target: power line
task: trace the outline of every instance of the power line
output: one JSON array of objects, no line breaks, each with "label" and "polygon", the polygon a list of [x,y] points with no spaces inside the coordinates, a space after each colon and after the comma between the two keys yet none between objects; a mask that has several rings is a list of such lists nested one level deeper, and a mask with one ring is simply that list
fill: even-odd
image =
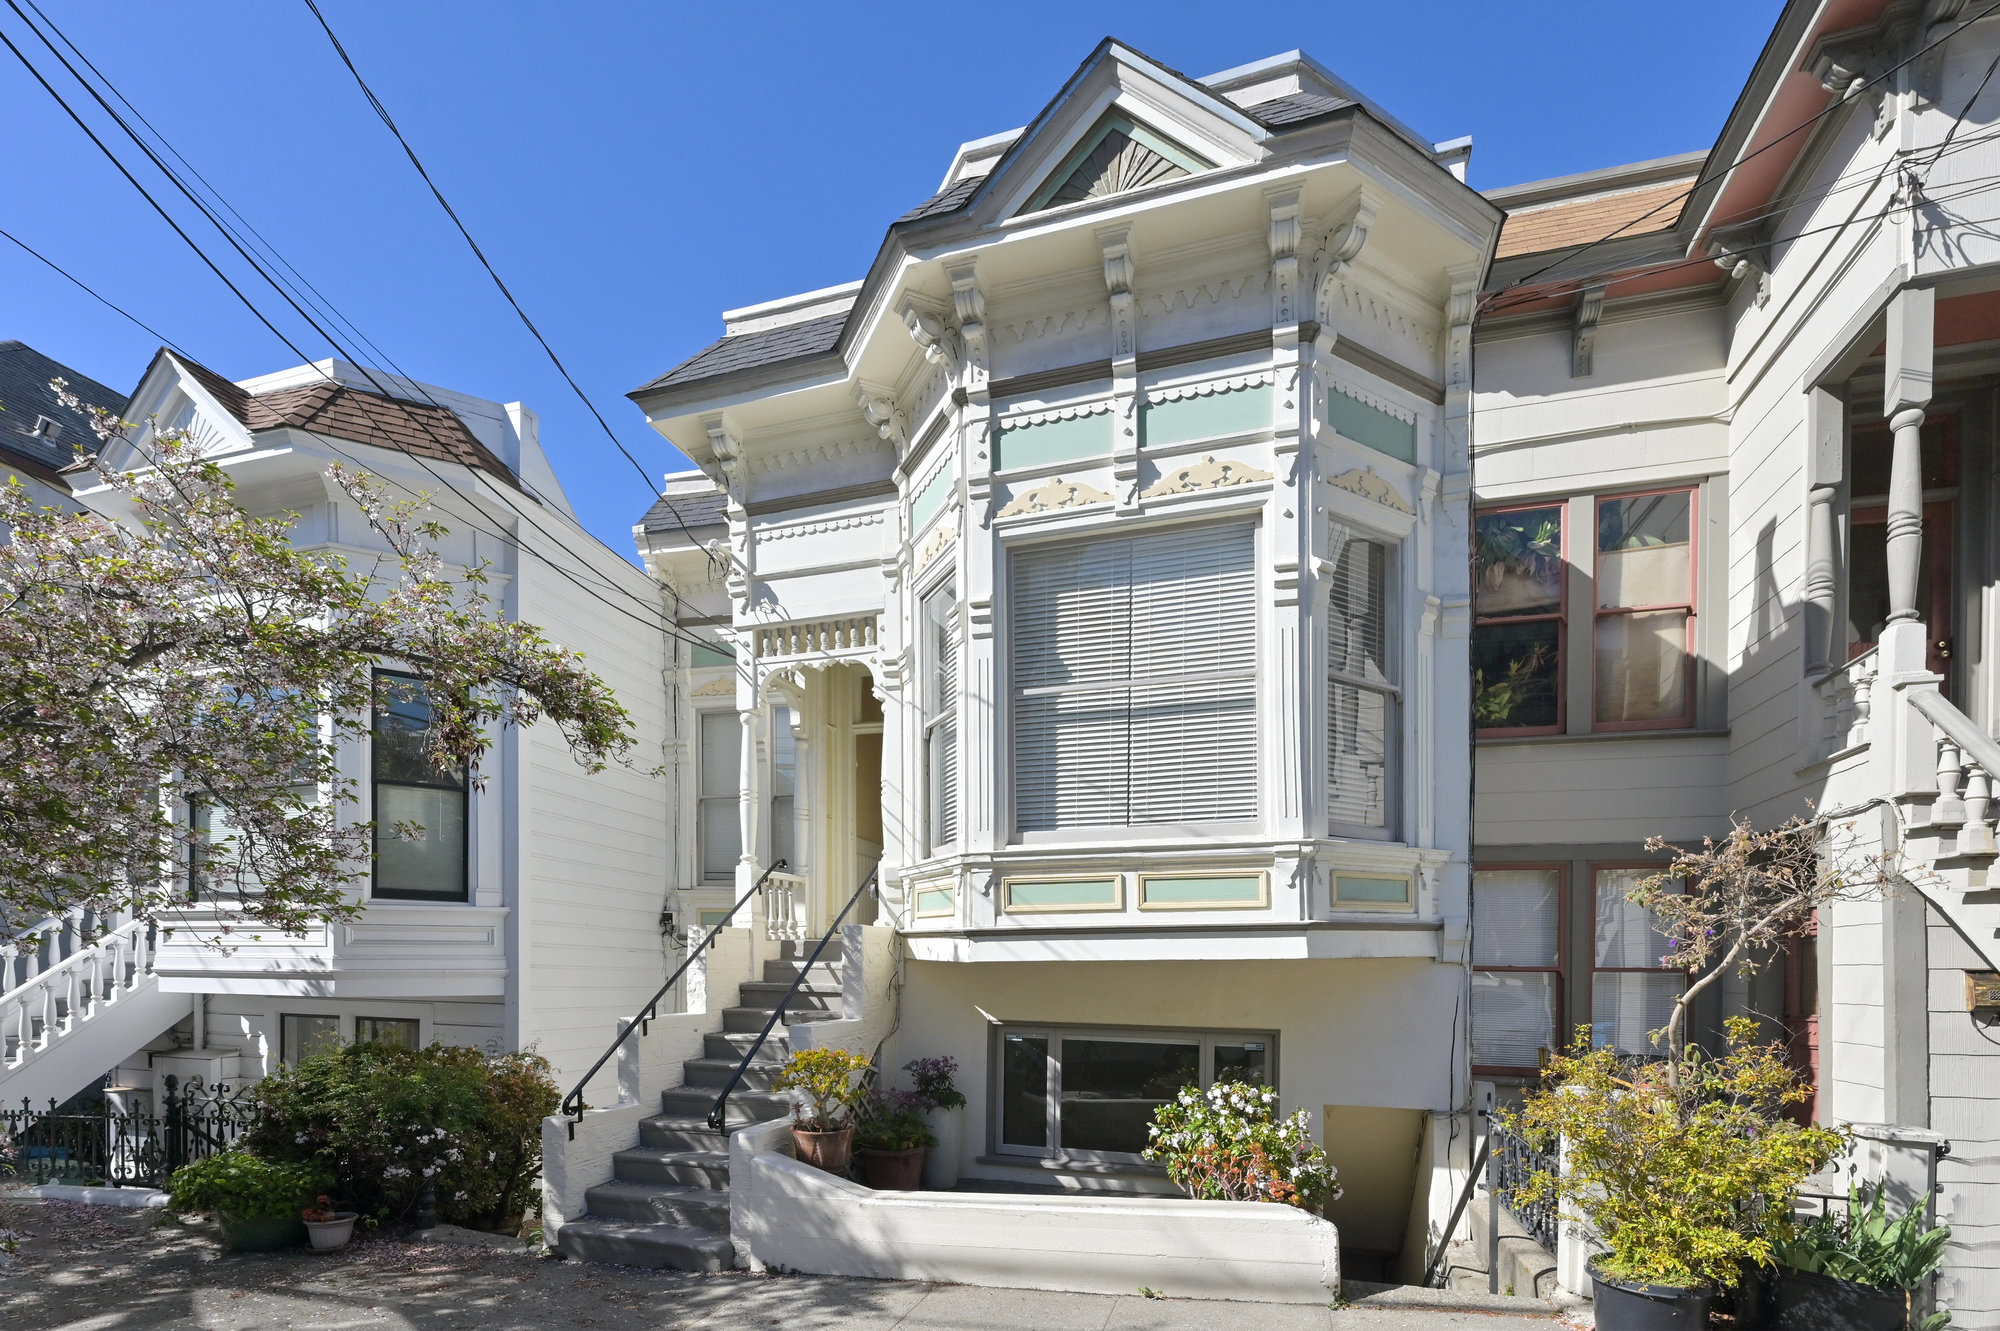
[{"label": "power line", "polygon": [[[314,0],[304,1],[375,113],[399,143],[410,162],[495,285],[566,382],[596,420],[606,436],[640,475],[651,493],[654,482],[651,475],[626,448],[590,399],[585,393],[504,282],[410,145],[384,104],[367,83]],[[697,541],[678,512],[669,504],[669,509],[688,537],[701,549],[712,567],[718,566],[713,553]]]},{"label": "power line", "polygon": [[1527,283],[1594,247],[1604,244],[1672,205],[1684,202],[1703,186],[1728,175],[1741,166],[1787,141],[1848,104],[1856,93],[1881,82],[1987,16],[2000,11],[2000,0],[1962,21],[1960,25],[1856,87],[1850,88],[1820,111],[1765,145],[1711,174],[1699,177],[1680,193],[1607,233],[1523,276],[1491,294],[1494,297]]},{"label": "power line", "polygon": [[133,323],[163,344],[178,350],[183,350],[165,336],[104,296],[11,233],[0,228],[0,238],[5,238],[111,310]]},{"label": "power line", "polygon": [[[0,30],[0,39],[37,81],[65,111],[100,151],[168,224],[183,241],[262,324],[290,350],[308,364],[313,364],[312,358],[278,328],[214,262],[127,168],[100,138],[4,32]],[[168,178],[224,236],[257,274],[273,287],[314,330],[343,354],[356,361],[357,367],[385,399],[396,400],[396,395],[389,392],[359,360],[339,346],[339,342],[279,286],[254,258],[248,254],[228,229],[159,158],[88,82],[83,80],[32,22],[28,21],[14,0],[8,0],[9,6],[50,50],[71,74]],[[606,586],[625,595],[658,619],[652,622],[640,618],[613,602],[607,600],[593,587],[579,580],[569,571],[532,546],[513,540],[502,530],[496,528],[487,533],[503,543],[540,560],[578,588],[587,592],[607,606],[654,630],[665,632],[681,640],[692,642],[699,641],[663,616],[660,607],[640,597],[609,579],[603,579]],[[565,544],[559,536],[536,523],[532,516],[520,508],[476,466],[467,468],[509,508],[536,530],[547,536],[560,549],[588,569],[590,562]],[[403,449],[403,454],[449,490],[452,484],[417,454]],[[425,421],[420,419],[415,422],[443,449],[444,443]],[[365,470],[366,463],[327,441],[334,450]],[[361,408],[380,429],[381,422],[373,416],[364,394]],[[338,381],[325,371],[321,371],[324,378],[338,386]],[[471,515],[477,529],[477,509]],[[415,381],[404,375],[402,379],[414,385]],[[432,405],[446,410],[432,398]],[[680,599],[669,585],[668,591]]]}]

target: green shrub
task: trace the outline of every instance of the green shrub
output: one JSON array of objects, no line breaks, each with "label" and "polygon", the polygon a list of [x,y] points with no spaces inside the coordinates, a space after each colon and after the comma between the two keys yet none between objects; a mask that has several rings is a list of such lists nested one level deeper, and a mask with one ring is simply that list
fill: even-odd
[{"label": "green shrub", "polygon": [[885,1093],[870,1090],[856,1107],[857,1132],[854,1145],[859,1149],[890,1152],[937,1147],[937,1141],[924,1118],[925,1102],[917,1096],[897,1091]]},{"label": "green shrub", "polygon": [[417,1051],[380,1043],[361,1043],[307,1059],[265,1080],[258,1088],[259,1121],[245,1139],[249,1148],[270,1158],[321,1165],[333,1175],[332,1191],[346,1207],[378,1220],[400,1220],[409,1214],[426,1179],[433,1180],[440,1220],[487,1229],[518,1220],[540,1166],[540,1120],[556,1111],[560,1096],[545,1059],[531,1053],[488,1056],[476,1049],[438,1044]]},{"label": "green shrub", "polygon": [[866,1077],[873,1071],[869,1060],[862,1055],[835,1048],[811,1048],[793,1052],[773,1084],[777,1090],[803,1090],[808,1103],[795,1106],[794,1119],[796,1128],[810,1132],[831,1132],[854,1123],[858,1105],[865,1093]]},{"label": "green shrub", "polygon": [[203,1212],[239,1219],[258,1219],[297,1215],[310,1198],[326,1185],[326,1170],[316,1162],[298,1163],[266,1159],[242,1150],[227,1150],[182,1167],[170,1175],[167,1188],[170,1208],[177,1212]]}]

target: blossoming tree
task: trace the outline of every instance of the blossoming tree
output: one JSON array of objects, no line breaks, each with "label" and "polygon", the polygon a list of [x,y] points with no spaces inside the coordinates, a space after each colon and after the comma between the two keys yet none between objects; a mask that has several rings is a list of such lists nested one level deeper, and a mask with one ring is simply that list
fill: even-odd
[{"label": "blossoming tree", "polygon": [[[256,517],[237,503],[227,474],[182,432],[159,431],[149,439],[147,465],[128,474],[88,461],[130,515],[125,521],[36,507],[17,484],[0,491],[0,652],[0,925],[84,907],[161,918],[194,897],[235,897],[254,924],[282,931],[355,911],[349,887],[367,875],[373,826],[353,819],[354,788],[335,762],[341,745],[367,732],[378,703],[375,666],[388,661],[422,679],[429,717],[423,752],[441,770],[471,772],[498,728],[544,721],[559,728],[577,760],[591,771],[630,757],[629,715],[579,658],[531,625],[498,617],[485,590],[486,567],[449,568],[432,547],[445,532],[415,502],[392,503],[376,480],[335,467],[330,472],[392,552],[367,569],[291,543],[292,517]],[[65,404],[88,413],[100,442],[131,438],[127,424],[81,403],[56,379]],[[421,838],[423,828],[398,824],[396,835]]]}]

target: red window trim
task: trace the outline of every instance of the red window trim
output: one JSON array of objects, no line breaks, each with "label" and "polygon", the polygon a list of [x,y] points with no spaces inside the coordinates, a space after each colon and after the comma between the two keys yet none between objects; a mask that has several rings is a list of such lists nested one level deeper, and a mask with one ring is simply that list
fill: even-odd
[{"label": "red window trim", "polygon": [[[1700,570],[1699,519],[1700,486],[1695,484],[1677,484],[1596,496],[1591,517],[1592,587],[1595,594],[1601,552],[1597,546],[1597,505],[1658,495],[1686,493],[1689,498],[1689,575],[1686,601],[1606,608],[1596,604],[1597,595],[1592,596],[1590,667],[1592,675],[1591,733],[1608,733],[1686,729],[1694,724],[1695,705],[1695,658],[1694,643]],[[1686,613],[1683,644],[1683,683],[1684,711],[1678,716],[1653,720],[1614,722],[1599,721],[1595,715],[1596,628],[1599,621],[1605,617],[1684,609]]]},{"label": "red window trim", "polygon": [[1599,973],[1624,974],[1678,974],[1682,977],[1684,991],[1689,979],[1689,972],[1669,967],[1599,967],[1596,962],[1595,933],[1599,871],[1640,870],[1658,870],[1668,867],[1666,861],[1652,860],[1648,861],[1586,861],[1586,869],[1589,879],[1590,954],[1582,1008],[1586,1015],[1594,1013],[1595,979]]},{"label": "red window trim", "polygon": [[[1557,916],[1556,965],[1549,967],[1496,966],[1473,964],[1473,972],[1554,974],[1555,978],[1555,1017],[1551,1050],[1555,1052],[1567,1047],[1566,1004],[1565,995],[1570,939],[1569,919],[1570,875],[1568,863],[1559,861],[1507,861],[1473,865],[1475,893],[1477,873],[1520,870],[1554,872],[1557,886],[1556,908]],[[1540,1066],[1516,1067],[1473,1063],[1471,1070],[1473,1075],[1517,1077],[1540,1075]]]},{"label": "red window trim", "polygon": [[1483,727],[1474,729],[1475,738],[1517,737],[1562,734],[1567,732],[1567,671],[1569,652],[1568,627],[1570,581],[1571,497],[1562,497],[1525,502],[1512,502],[1480,507],[1475,510],[1474,538],[1476,542],[1478,520],[1487,516],[1555,507],[1561,516],[1561,568],[1558,608],[1554,611],[1523,615],[1482,616],[1477,614],[1478,588],[1473,588],[1474,636],[1481,625],[1503,625],[1553,621],[1557,624],[1556,647],[1557,654],[1555,688],[1557,705],[1555,721],[1551,726]]}]

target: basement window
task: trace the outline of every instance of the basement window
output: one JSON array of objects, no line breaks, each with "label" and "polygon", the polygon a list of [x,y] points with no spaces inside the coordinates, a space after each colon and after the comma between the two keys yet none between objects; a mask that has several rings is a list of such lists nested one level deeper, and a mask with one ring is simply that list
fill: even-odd
[{"label": "basement window", "polygon": [[997,1154],[1086,1162],[1131,1163],[1141,1159],[1155,1111],[1188,1086],[1206,1088],[1218,1081],[1275,1086],[1275,1039],[1269,1034],[1159,1031],[1140,1029],[1005,1026],[1000,1029],[996,1051],[995,1099],[989,1120]]}]

